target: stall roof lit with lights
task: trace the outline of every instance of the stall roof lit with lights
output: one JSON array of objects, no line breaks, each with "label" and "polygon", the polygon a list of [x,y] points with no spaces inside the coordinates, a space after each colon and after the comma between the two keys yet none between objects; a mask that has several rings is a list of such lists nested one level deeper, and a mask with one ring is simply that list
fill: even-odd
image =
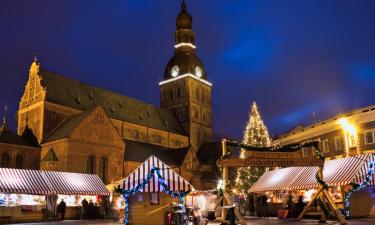
[{"label": "stall roof lit with lights", "polygon": [[185,203],[184,202],[184,198],[188,193],[194,189],[192,185],[176,172],[166,164],[154,155],[152,155],[139,166],[130,174],[125,178],[114,183],[116,190],[121,193],[125,200],[125,216],[124,223],[129,225],[129,197],[134,194],[138,193],[149,192],[163,192],[173,197],[178,198],[181,204]]}]

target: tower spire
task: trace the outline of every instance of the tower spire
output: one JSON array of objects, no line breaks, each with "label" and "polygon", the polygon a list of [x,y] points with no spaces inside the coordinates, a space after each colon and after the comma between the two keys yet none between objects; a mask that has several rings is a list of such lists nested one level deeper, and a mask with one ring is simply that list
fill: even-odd
[{"label": "tower spire", "polygon": [[183,0],[181,4],[181,11],[186,11],[186,4],[184,0]]},{"label": "tower spire", "polygon": [[3,116],[2,121],[2,125],[5,129],[7,126],[7,111],[8,109],[7,102],[5,102]]},{"label": "tower spire", "polygon": [[3,121],[3,125],[6,125],[7,123],[7,111],[8,109],[7,102],[5,102],[4,109]]}]

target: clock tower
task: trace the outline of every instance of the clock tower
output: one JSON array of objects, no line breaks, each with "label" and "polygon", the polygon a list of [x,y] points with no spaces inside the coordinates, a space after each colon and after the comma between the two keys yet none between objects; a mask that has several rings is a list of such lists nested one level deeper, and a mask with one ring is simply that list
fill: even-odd
[{"label": "clock tower", "polygon": [[164,74],[164,80],[159,83],[160,89],[160,99],[161,107],[174,111],[190,138],[190,144],[196,152],[200,145],[208,141],[212,135],[212,118],[211,95],[212,84],[207,79],[207,75],[204,66],[196,54],[195,33],[192,29],[192,17],[187,11],[184,0],[181,5],[181,10],[176,19],[176,31],[174,35],[174,54],[166,66]]}]

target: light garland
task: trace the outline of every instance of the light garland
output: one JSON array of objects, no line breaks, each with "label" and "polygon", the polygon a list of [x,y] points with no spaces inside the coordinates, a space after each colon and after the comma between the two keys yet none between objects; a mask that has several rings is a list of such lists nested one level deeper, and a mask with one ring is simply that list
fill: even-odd
[{"label": "light garland", "polygon": [[174,46],[175,48],[184,47],[190,47],[194,49],[196,49],[196,46],[190,43],[181,43],[177,44]]},{"label": "light garland", "polygon": [[[250,113],[249,117],[249,121],[245,129],[244,133],[243,142],[244,144],[259,147],[269,147],[271,144],[271,140],[269,135],[268,130],[263,121],[260,114],[257,106],[255,102],[253,102]],[[250,167],[242,167],[237,170],[236,184],[232,191],[235,194],[239,194],[246,197],[247,188],[248,190],[252,185],[264,172],[264,168]],[[242,149],[241,148],[240,157],[242,159],[246,158],[246,150]]]},{"label": "light garland", "polygon": [[190,192],[177,192],[171,191],[166,183],[166,182],[165,178],[161,176],[159,168],[153,166],[147,176],[143,181],[143,182],[138,185],[132,189],[130,190],[121,189],[119,184],[119,186],[114,190],[117,192],[121,193],[124,198],[125,203],[124,216],[124,223],[125,225],[129,225],[129,197],[134,194],[139,192],[145,188],[145,187],[155,175],[155,172],[158,179],[159,183],[162,187],[163,192],[174,197],[179,199],[180,203],[180,204],[184,205],[184,197]]},{"label": "light garland", "polygon": [[175,81],[181,79],[188,77],[190,77],[203,83],[211,87],[212,85],[211,83],[190,73],[186,73],[170,79],[159,82],[159,86]]},{"label": "light garland", "polygon": [[[254,146],[246,144],[245,143],[232,140],[227,140],[226,142],[228,146],[235,147],[240,147],[245,150],[248,151],[269,152],[295,152],[302,149],[304,147],[313,147],[315,148],[314,152],[318,153],[318,158],[323,157],[324,160],[324,155],[319,149],[319,143],[320,139],[315,139],[313,140],[308,140],[303,142],[299,144],[290,144],[282,146],[261,147]],[[230,151],[222,157],[222,159],[226,158],[234,151]]]},{"label": "light garland", "polygon": [[369,169],[366,176],[365,181],[360,184],[356,184],[354,183],[350,185],[352,185],[352,189],[346,194],[345,199],[345,206],[344,204],[345,210],[345,215],[346,219],[349,219],[350,217],[350,198],[354,192],[358,191],[364,188],[368,185],[372,178],[375,168],[375,161],[369,163]]}]

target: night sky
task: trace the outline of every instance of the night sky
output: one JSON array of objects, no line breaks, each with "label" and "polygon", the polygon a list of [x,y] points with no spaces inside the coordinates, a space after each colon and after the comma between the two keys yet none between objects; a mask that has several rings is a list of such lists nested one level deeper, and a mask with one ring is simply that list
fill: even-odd
[{"label": "night sky", "polygon": [[[365,106],[375,104],[375,1],[349,0],[280,1],[250,0],[239,1],[197,0],[187,0],[188,10],[193,17],[193,28],[196,33],[197,53],[205,65],[210,80],[213,84],[213,105],[214,133],[242,138],[252,100],[257,102],[266,124],[273,136],[285,131],[301,123],[308,124],[312,122],[312,112],[316,112],[318,119],[325,119],[338,113]],[[29,67],[35,54],[44,68],[98,86],[109,89],[159,106],[159,91],[158,82],[162,78],[165,65],[173,54],[173,34],[175,30],[175,20],[181,1],[163,0],[120,0],[114,1],[52,0],[2,0],[0,8],[0,103],[7,101],[10,109],[9,122],[12,128],[16,127],[15,114],[27,79]]]}]

